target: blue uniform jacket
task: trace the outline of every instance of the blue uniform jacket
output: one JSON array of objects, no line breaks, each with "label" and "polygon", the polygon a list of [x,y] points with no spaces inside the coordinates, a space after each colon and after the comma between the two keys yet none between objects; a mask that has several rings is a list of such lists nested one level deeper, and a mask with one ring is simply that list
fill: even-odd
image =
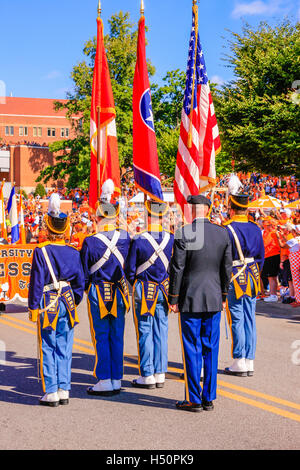
[{"label": "blue uniform jacket", "polygon": [[[265,252],[261,229],[254,223],[248,220],[247,216],[235,216],[233,219],[224,224],[224,225],[228,232],[232,246],[232,255],[233,261],[240,259],[236,246],[236,244],[232,233],[228,227],[229,223],[232,226],[236,233],[240,242],[242,251],[245,258],[254,258],[254,262],[249,264],[243,274],[234,281],[237,298],[241,297],[243,295],[251,295],[250,292],[249,282],[250,276],[254,282],[256,290],[256,295],[260,289],[260,273],[263,267],[264,261],[264,256]],[[233,271],[234,276],[240,268],[234,266]]]},{"label": "blue uniform jacket", "polygon": [[[41,248],[45,246],[56,277],[58,281],[65,281],[69,283],[71,287],[64,287],[61,296],[70,314],[72,324],[77,323],[76,306],[81,302],[84,292],[84,275],[79,252],[71,246],[67,246],[64,242],[53,242],[55,243],[46,242],[35,248],[33,258],[30,278],[28,304],[29,310],[33,321],[37,319],[38,310],[41,308],[41,302],[44,298],[44,306],[49,304],[55,294],[55,290],[45,294],[43,292],[45,286],[53,283],[46,261]],[[57,316],[58,303],[49,313],[47,320],[47,326],[52,326],[55,330],[55,319]]]},{"label": "blue uniform jacket", "polygon": [[[159,257],[156,259],[155,263],[146,270],[139,274],[136,273],[138,267],[149,260],[154,253],[154,249],[150,243],[142,236],[143,232],[141,234],[137,234],[132,241],[128,258],[125,267],[127,278],[133,287],[137,281],[141,282],[143,287],[142,310],[141,314],[149,314],[154,315],[155,308],[159,288],[168,300],[169,279],[169,275],[163,263]],[[160,226],[150,226],[147,231],[152,235],[159,246],[163,240],[164,232]],[[164,250],[164,252],[169,261],[171,259],[174,240],[174,235],[170,232],[170,238]]]},{"label": "blue uniform jacket", "polygon": [[[84,241],[81,251],[81,257],[85,278],[85,288],[87,291],[92,283],[97,286],[100,307],[107,311],[104,315],[107,313],[111,313],[116,316],[117,314],[114,304],[116,291],[118,289],[121,293],[127,308],[129,307],[129,297],[125,273],[123,268],[117,258],[112,253],[109,259],[102,267],[92,274],[90,272],[91,267],[97,263],[103,256],[107,249],[107,245],[105,243],[94,236],[89,236]],[[128,255],[131,240],[127,231],[120,229],[120,237],[116,246],[123,257],[125,262]],[[110,240],[112,239],[116,229],[112,226],[108,226],[108,229],[100,232]]]}]

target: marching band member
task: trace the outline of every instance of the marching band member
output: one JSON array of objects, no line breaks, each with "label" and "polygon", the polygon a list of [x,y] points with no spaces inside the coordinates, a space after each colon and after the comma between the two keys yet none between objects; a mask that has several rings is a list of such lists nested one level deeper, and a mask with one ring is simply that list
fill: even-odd
[{"label": "marching band member", "polygon": [[234,360],[231,366],[225,369],[226,374],[241,376],[252,376],[254,372],[254,364],[256,345],[256,324],[255,320],[256,298],[260,291],[260,273],[263,267],[264,259],[264,245],[261,230],[254,222],[249,221],[247,216],[248,200],[249,198],[247,194],[230,195],[230,220],[224,224],[231,240],[233,257],[233,273],[227,299],[227,314],[231,330],[232,338],[232,355]]},{"label": "marching band member", "polygon": [[[224,228],[210,222],[208,217],[211,201],[202,195],[189,196],[187,202],[193,206],[193,223],[184,226],[176,232],[173,254],[170,265],[170,278],[169,301],[172,311],[179,314],[179,329],[183,355],[185,388],[185,400],[176,402],[177,409],[194,412],[205,410],[209,411],[214,409],[213,401],[216,397],[221,312],[227,296],[232,268],[231,243]],[[203,391],[200,384],[202,358],[204,367]]]},{"label": "marching band member", "polygon": [[87,389],[87,393],[91,395],[110,396],[119,393],[121,389],[121,382],[123,375],[123,364],[124,342],[125,315],[129,308],[129,295],[127,283],[124,271],[124,264],[128,254],[130,243],[130,237],[127,231],[116,227],[116,218],[119,214],[119,205],[106,202],[101,202],[96,211],[97,227],[97,234],[86,237],[81,250],[81,258],[85,274],[85,287],[87,291],[87,298],[91,335],[95,350],[95,360],[94,375],[98,381],[94,386]]},{"label": "marching band member", "polygon": [[29,288],[29,317],[31,321],[37,322],[40,354],[40,368],[44,395],[40,400],[40,405],[55,406],[69,403],[69,391],[71,387],[71,368],[74,327],[78,322],[77,312],[76,308],[82,299],[84,291],[84,278],[79,251],[65,244],[64,237],[69,227],[69,220],[65,213],[60,212],[60,199],[58,194],[54,193],[50,196],[48,212],[44,218],[48,233],[48,241],[39,245],[34,251]]},{"label": "marching band member", "polygon": [[137,340],[140,376],[132,381],[132,387],[151,389],[163,387],[167,370],[168,356],[168,315],[169,311],[168,300],[168,289],[169,281],[168,270],[174,239],[173,234],[162,229],[161,218],[168,212],[168,204],[151,201],[146,201],[145,206],[148,213],[148,230],[139,233],[133,239],[126,265],[127,278],[133,287],[133,309]]}]

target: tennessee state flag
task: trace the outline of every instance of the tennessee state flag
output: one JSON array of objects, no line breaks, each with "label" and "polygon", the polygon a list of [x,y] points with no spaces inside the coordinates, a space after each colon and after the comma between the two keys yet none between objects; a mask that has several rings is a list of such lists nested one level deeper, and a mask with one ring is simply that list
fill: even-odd
[{"label": "tennessee state flag", "polygon": [[[110,77],[107,59],[104,45],[103,28],[102,18],[97,17],[97,45],[94,68],[91,109],[90,130],[91,161],[90,172],[89,205],[94,209],[96,209],[98,198],[98,179],[100,179],[100,190],[106,179],[112,179],[115,186],[115,196],[120,195],[120,173],[115,119],[116,114]],[[98,109],[100,109],[100,168],[98,168],[97,158],[98,120]]]},{"label": "tennessee state flag", "polygon": [[137,53],[137,61],[135,71],[133,87],[133,157],[134,175],[136,186],[155,200],[163,201],[163,197],[161,185],[157,149],[150,89],[146,58],[145,31],[145,17],[142,15],[139,22]]}]

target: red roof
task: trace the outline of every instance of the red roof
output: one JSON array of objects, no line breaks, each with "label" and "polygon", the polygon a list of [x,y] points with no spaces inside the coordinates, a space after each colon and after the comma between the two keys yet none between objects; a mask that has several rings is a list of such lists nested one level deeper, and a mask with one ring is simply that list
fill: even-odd
[{"label": "red roof", "polygon": [[31,98],[11,97],[5,97],[6,104],[1,104],[0,109],[0,115],[20,115],[56,117],[59,116],[66,116],[66,110],[64,109],[56,111],[54,108],[54,102],[58,101],[62,103],[67,103],[69,100],[63,100]]}]

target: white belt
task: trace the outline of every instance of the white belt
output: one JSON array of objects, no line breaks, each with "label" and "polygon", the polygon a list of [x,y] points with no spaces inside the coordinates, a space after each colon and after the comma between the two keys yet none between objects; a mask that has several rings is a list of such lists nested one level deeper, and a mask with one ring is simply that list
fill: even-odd
[{"label": "white belt", "polygon": [[59,290],[59,288],[62,289],[62,288],[70,286],[70,284],[68,282],[64,281],[58,281],[58,289],[54,285],[54,283],[49,284],[45,286],[44,287],[43,292],[45,293],[50,291],[53,290]]},{"label": "white belt", "polygon": [[156,241],[150,233],[146,232],[141,235],[143,236],[151,245],[155,251],[150,258],[144,263],[137,268],[136,274],[138,275],[145,271],[154,264],[158,257],[162,262],[167,272],[169,264],[169,261],[167,257],[164,252],[164,248],[165,249],[170,239],[170,234],[166,231],[160,246]]},{"label": "white belt", "polygon": [[237,260],[233,261],[233,267],[236,267],[246,265],[254,262],[254,258],[244,258],[244,260]]},{"label": "white belt", "polygon": [[117,247],[117,243],[120,237],[121,233],[116,230],[111,241],[108,237],[107,237],[101,233],[96,234],[94,237],[102,241],[107,247],[107,249],[101,259],[93,265],[90,269],[90,274],[94,274],[97,271],[110,259],[111,255],[114,255],[119,262],[123,269],[125,261],[121,253]]}]

